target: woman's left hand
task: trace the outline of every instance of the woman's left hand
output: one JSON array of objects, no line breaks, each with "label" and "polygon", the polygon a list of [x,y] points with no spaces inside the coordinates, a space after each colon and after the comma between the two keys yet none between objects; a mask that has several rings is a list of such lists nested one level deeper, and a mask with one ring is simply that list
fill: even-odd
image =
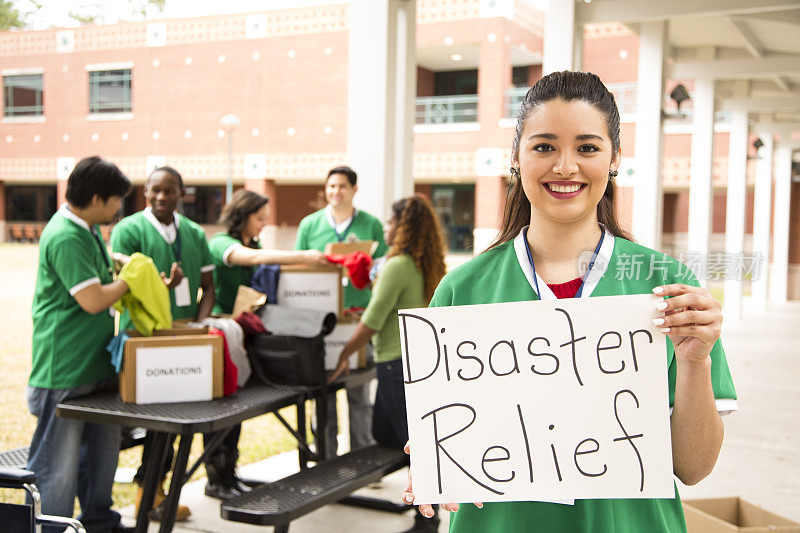
[{"label": "woman's left hand", "polygon": [[337,367],[334,371],[328,378],[328,385],[334,381],[343,374],[348,375],[349,373],[349,357],[341,356],[340,357]]},{"label": "woman's left hand", "polygon": [[722,318],[722,304],[711,296],[707,289],[684,284],[671,284],[654,288],[653,292],[660,296],[670,296],[659,304],[662,315],[654,320],[655,325],[668,335],[673,343],[676,355],[689,362],[702,362],[710,353],[715,343],[720,337]]}]

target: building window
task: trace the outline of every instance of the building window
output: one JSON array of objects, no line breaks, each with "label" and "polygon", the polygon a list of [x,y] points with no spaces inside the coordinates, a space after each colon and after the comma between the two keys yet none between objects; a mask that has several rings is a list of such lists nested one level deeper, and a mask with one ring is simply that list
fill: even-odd
[{"label": "building window", "polygon": [[527,66],[516,66],[512,68],[512,85],[515,87],[523,87],[528,88],[532,85],[529,82],[530,75],[529,74],[530,68]]},{"label": "building window", "polygon": [[471,252],[473,248],[473,239],[475,204],[475,185],[433,185],[432,189],[431,198],[434,209],[439,217],[443,232],[443,236],[450,252]]},{"label": "building window", "polygon": [[183,214],[195,222],[202,224],[215,224],[221,212],[224,201],[224,187],[220,186],[187,186],[185,192],[183,199]]},{"label": "building window", "polygon": [[3,77],[4,96],[4,116],[8,117],[25,116],[39,116],[43,115],[43,78],[42,74],[28,74],[26,75],[12,75]]},{"label": "building window", "polygon": [[90,99],[89,113],[107,113],[128,112],[132,111],[131,69],[121,69],[117,70],[89,71]]},{"label": "building window", "polygon": [[434,81],[435,95],[439,96],[466,95],[473,95],[477,94],[478,84],[478,69],[455,71],[434,72]]},{"label": "building window", "polygon": [[8,221],[47,221],[55,212],[57,208],[57,186],[5,186],[6,206],[6,217]]}]

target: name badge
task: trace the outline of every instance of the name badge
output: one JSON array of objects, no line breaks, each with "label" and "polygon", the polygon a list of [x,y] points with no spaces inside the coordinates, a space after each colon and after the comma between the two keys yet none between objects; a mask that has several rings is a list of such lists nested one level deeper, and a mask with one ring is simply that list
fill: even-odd
[{"label": "name badge", "polygon": [[177,307],[185,307],[191,304],[190,290],[188,278],[184,277],[179,284],[179,285],[174,288],[175,300]]}]

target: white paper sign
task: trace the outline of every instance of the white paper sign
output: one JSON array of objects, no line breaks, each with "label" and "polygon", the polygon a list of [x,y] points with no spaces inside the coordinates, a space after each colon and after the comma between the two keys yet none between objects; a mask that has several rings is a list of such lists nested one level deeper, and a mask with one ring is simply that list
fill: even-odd
[{"label": "white paper sign", "polygon": [[305,309],[311,309],[339,314],[339,308],[340,298],[339,294],[341,290],[338,271],[318,272],[294,272],[290,270],[283,270],[280,275],[277,294],[277,304],[284,306]]},{"label": "white paper sign", "polygon": [[652,324],[659,298],[653,294],[401,310],[399,315],[415,503],[514,501],[546,501],[599,498],[674,498],[669,418],[666,337]]},{"label": "white paper sign", "polygon": [[[334,370],[337,368],[341,351],[356,331],[357,324],[337,324],[331,333],[324,337],[325,351],[325,370]],[[349,359],[349,369],[355,369],[358,367],[358,356],[351,356]]]},{"label": "white paper sign", "polygon": [[213,399],[213,347],[209,345],[194,345],[192,346],[157,347],[140,348],[136,349],[136,404],[166,402],[209,400]]}]

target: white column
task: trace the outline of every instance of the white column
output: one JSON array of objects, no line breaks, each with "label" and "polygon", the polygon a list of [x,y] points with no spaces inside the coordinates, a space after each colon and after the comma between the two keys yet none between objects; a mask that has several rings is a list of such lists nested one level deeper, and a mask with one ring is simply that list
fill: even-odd
[{"label": "white column", "polygon": [[415,116],[415,105],[417,82],[416,40],[415,36],[416,20],[416,1],[402,1],[397,4],[397,35],[395,81],[395,115],[394,120],[395,134],[393,200],[409,196],[414,193],[413,170],[413,128]]},{"label": "white column", "polygon": [[[748,113],[744,111],[732,111],[731,118],[729,140],[729,156],[726,195],[726,221],[725,252],[730,261],[729,266],[734,266],[733,262],[742,256],[744,245],[746,198],[746,178],[748,143]],[[724,283],[724,314],[727,319],[738,320],[741,316],[742,283],[741,276],[734,272]]]},{"label": "white column", "polygon": [[[691,172],[689,198],[688,252],[697,253],[704,258],[708,257],[712,218],[713,196],[713,159],[714,137],[714,106],[715,88],[714,81],[710,79],[696,79],[693,100],[693,124],[691,154]],[[700,279],[701,285],[706,286],[705,279]]]},{"label": "white column", "polygon": [[660,247],[663,203],[662,192],[662,104],[664,96],[664,67],[668,21],[643,22],[640,27],[637,90],[637,113],[635,139],[635,177],[632,222],[632,227],[636,240],[647,247],[656,248]]},{"label": "white column", "polygon": [[770,246],[770,236],[772,181],[773,157],[773,134],[763,134],[761,138],[763,145],[758,152],[754,197],[754,222],[752,251],[754,260],[760,260],[757,277],[751,281],[751,291],[754,310],[759,312],[767,310],[768,296],[768,270]]},{"label": "white column", "polygon": [[[407,72],[398,80],[398,71],[408,67],[414,60],[414,29],[409,27],[415,25],[414,6],[404,6],[404,0],[353,0],[350,4],[350,30],[348,48],[348,119],[347,132],[348,160],[359,174],[358,193],[355,203],[380,218],[385,218],[396,195],[408,195],[413,187],[410,166],[410,143],[412,134],[413,106],[415,91],[408,89],[416,74]],[[405,27],[401,33],[402,44],[398,46],[398,21],[403,21]],[[403,125],[397,125],[398,118],[402,119]]]},{"label": "white column", "polygon": [[775,199],[773,229],[773,251],[772,270],[770,284],[770,304],[783,304],[787,302],[788,280],[788,262],[791,192],[791,176],[792,150],[790,146],[778,144],[775,150]]},{"label": "white column", "polygon": [[571,0],[550,0],[545,16],[542,71],[543,75],[559,71],[575,69],[575,2]]}]

